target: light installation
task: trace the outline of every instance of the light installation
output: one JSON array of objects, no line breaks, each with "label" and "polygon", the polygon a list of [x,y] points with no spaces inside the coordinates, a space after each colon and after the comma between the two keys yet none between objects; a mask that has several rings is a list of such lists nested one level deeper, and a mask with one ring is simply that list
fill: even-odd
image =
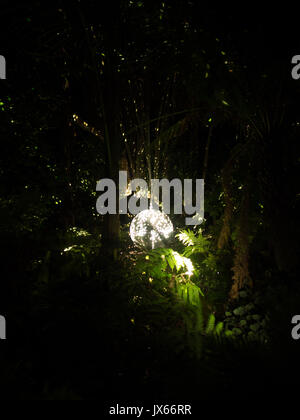
[{"label": "light installation", "polygon": [[134,218],[131,224],[130,229],[130,235],[133,242],[140,247],[149,249],[150,248],[154,249],[159,246],[164,246],[164,241],[169,238],[173,230],[173,225],[169,217],[164,213],[158,210],[149,209],[141,212]]}]

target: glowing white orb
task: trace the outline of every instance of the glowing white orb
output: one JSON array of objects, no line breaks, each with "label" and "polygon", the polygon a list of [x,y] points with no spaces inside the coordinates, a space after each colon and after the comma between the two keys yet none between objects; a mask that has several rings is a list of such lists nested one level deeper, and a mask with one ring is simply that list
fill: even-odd
[{"label": "glowing white orb", "polygon": [[130,227],[130,235],[132,240],[135,244],[140,246],[144,248],[151,248],[153,249],[157,246],[162,246],[164,241],[164,240],[168,239],[173,231],[173,225],[170,219],[166,214],[154,209],[148,209],[150,210],[145,210],[138,214],[133,220]]}]

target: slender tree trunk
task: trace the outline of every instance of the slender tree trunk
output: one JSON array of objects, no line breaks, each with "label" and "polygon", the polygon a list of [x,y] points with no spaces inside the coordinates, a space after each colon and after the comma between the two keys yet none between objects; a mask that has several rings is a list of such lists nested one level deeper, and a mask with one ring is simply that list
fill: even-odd
[{"label": "slender tree trunk", "polygon": [[210,125],[209,129],[208,136],[205,148],[205,153],[203,167],[203,174],[202,178],[205,180],[207,172],[208,165],[209,151],[211,142],[212,134],[212,125]]},{"label": "slender tree trunk", "polygon": [[[104,101],[105,123],[106,127],[105,134],[107,150],[107,162],[106,169],[107,177],[115,181],[117,189],[117,198],[119,195],[119,170],[121,158],[121,139],[120,116],[120,88],[119,90],[120,82],[116,67],[114,64],[112,51],[108,50],[107,59],[105,66],[105,74]],[[118,205],[118,198],[117,201],[117,214],[107,214],[104,218],[103,240],[107,251],[114,256],[115,260],[117,257],[117,251],[119,247],[120,235],[120,221]]]}]

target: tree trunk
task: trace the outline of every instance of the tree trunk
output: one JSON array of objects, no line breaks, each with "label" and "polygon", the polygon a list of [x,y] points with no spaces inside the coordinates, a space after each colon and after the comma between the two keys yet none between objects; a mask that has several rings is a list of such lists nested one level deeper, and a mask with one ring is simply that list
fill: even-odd
[{"label": "tree trunk", "polygon": [[120,238],[120,221],[118,205],[119,189],[119,166],[121,158],[121,139],[120,116],[120,83],[116,64],[114,63],[112,50],[108,50],[104,76],[105,80],[104,91],[104,116],[106,129],[105,130],[105,136],[107,152],[106,169],[107,177],[115,181],[117,189],[117,214],[113,215],[107,214],[104,218],[103,239],[107,252],[117,258]]}]

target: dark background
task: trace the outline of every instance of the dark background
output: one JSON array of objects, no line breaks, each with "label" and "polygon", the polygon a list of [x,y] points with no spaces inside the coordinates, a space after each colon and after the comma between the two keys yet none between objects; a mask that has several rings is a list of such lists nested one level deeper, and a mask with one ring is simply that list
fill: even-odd
[{"label": "dark background", "polygon": [[[291,318],[299,312],[298,196],[299,82],[291,78],[292,57],[300,53],[297,11],[286,3],[264,9],[249,3],[231,7],[192,1],[125,1],[119,2],[80,1],[26,2],[1,2],[0,52],[7,60],[7,80],[0,80],[0,230],[1,234],[0,313],[7,318],[7,340],[0,342],[0,386],[3,399],[96,400],[104,402],[141,401],[172,403],[207,400],[263,399],[269,397],[291,398],[297,391],[299,342],[291,339]],[[212,312],[218,321],[226,322],[226,312],[254,303],[260,317],[266,320],[264,335],[252,341],[243,335],[235,340],[215,340],[203,334],[197,352],[187,341],[173,298],[165,294],[160,266],[156,272],[154,292],[140,278],[136,263],[142,254],[132,244],[128,235],[130,217],[103,217],[96,214],[96,181],[105,177],[116,179],[119,169],[127,169],[131,177],[148,178],[149,161],[158,178],[205,178],[205,212],[204,236],[209,243],[209,254],[195,260],[202,270],[195,281],[205,292],[203,310],[206,322]],[[234,277],[240,280],[239,290],[246,290],[245,299],[233,293]],[[175,229],[184,229],[184,218],[172,215]],[[133,296],[142,296],[144,304],[132,304]],[[74,244],[78,247],[69,254],[63,251]],[[78,235],[79,231],[88,232],[90,236]],[[156,295],[162,304],[155,305]]]}]

